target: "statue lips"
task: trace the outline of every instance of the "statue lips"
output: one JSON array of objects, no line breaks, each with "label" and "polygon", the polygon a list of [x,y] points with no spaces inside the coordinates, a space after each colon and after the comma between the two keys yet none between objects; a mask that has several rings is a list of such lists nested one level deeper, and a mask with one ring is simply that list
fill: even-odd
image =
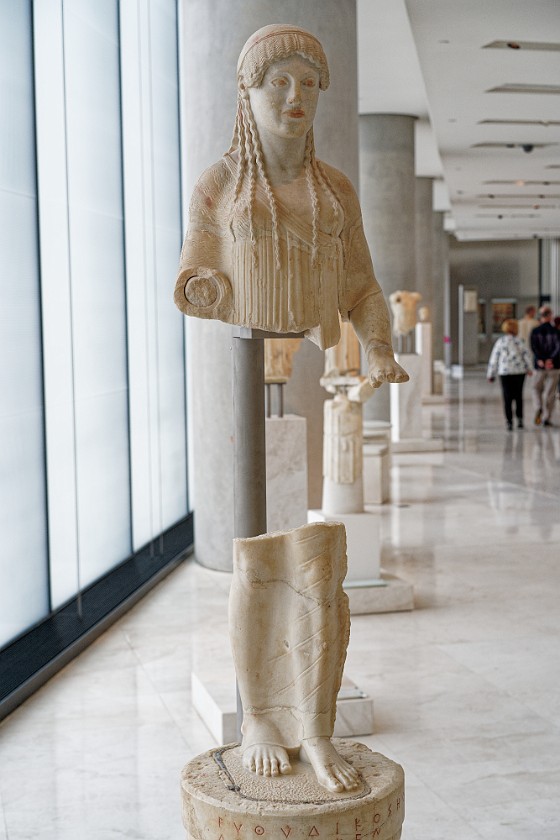
[{"label": "statue lips", "polygon": [[288,110],[283,113],[289,117],[296,118],[301,118],[305,116],[305,111],[302,109],[292,109],[294,110]]}]

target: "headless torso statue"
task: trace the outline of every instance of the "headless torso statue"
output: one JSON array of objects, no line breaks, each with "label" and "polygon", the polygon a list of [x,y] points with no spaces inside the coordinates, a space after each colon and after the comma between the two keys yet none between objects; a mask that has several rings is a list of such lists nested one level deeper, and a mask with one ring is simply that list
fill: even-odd
[{"label": "headless torso statue", "polygon": [[[278,333],[303,333],[323,349],[335,346],[340,339],[340,318],[351,321],[365,353],[371,386],[409,379],[393,357],[387,308],[374,274],[362,226],[359,203],[352,185],[342,173],[315,158],[313,122],[320,92],[329,86],[328,62],[317,38],[292,25],[270,25],[256,32],[246,43],[239,58],[237,115],[232,146],[222,159],[204,172],[194,190],[175,294],[176,304],[185,314]],[[312,764],[319,784],[334,792],[357,788],[357,772],[336,751],[330,740],[348,638],[349,615],[341,585],[346,561],[342,527],[313,524],[289,533],[236,540],[230,618],[233,651],[244,714],[242,752],[245,769],[260,775],[275,776],[291,772],[291,758],[298,754]],[[255,644],[255,625],[260,635]]]}]

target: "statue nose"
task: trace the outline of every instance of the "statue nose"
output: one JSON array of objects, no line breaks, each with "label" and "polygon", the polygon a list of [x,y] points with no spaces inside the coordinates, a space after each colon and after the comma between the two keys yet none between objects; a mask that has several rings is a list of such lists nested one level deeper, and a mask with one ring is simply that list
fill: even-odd
[{"label": "statue nose", "polygon": [[289,98],[288,96],[288,101],[290,104],[301,103],[301,89],[299,85],[294,85],[290,91]]}]

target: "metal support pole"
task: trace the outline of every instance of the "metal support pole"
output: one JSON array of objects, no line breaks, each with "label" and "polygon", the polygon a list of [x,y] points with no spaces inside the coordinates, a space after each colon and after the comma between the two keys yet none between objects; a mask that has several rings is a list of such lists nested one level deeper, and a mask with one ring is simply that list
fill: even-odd
[{"label": "metal support pole", "polygon": [[271,396],[271,384],[266,382],[265,387],[265,402],[266,418],[270,418],[272,413]]},{"label": "metal support pole", "polygon": [[[234,336],[233,343],[234,464],[234,537],[241,538],[258,536],[267,532],[266,501],[265,402],[264,397],[264,344],[262,338],[242,337]],[[237,719],[238,737],[240,738],[243,709],[237,692]]]}]

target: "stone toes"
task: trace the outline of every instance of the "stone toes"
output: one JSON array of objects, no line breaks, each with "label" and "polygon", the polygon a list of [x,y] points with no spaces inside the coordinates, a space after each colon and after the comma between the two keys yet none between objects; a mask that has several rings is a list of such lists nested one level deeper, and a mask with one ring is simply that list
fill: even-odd
[{"label": "stone toes", "polygon": [[291,766],[289,762],[285,761],[283,761],[280,765],[280,772],[283,774],[287,774],[291,772]]},{"label": "stone toes", "polygon": [[336,779],[331,777],[329,780],[329,786],[328,784],[329,789],[335,792],[342,792],[345,786],[342,782]]},{"label": "stone toes", "polygon": [[272,774],[272,763],[271,759],[267,756],[267,757],[263,759],[263,767],[264,775],[267,776],[271,776]]}]

